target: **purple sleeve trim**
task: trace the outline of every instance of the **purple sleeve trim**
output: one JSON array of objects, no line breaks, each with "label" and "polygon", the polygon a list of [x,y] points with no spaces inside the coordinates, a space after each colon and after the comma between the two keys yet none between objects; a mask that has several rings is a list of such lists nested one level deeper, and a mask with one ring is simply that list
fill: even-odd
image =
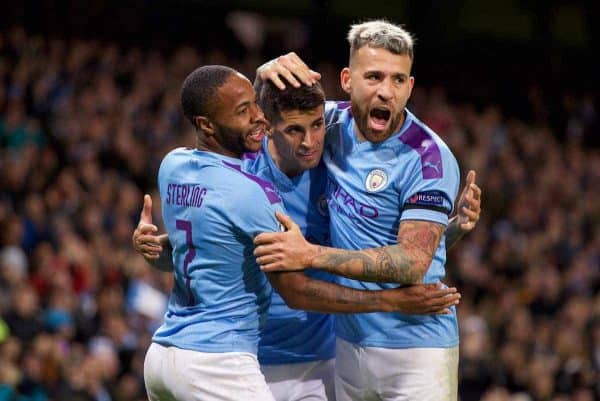
[{"label": "purple sleeve trim", "polygon": [[426,179],[443,178],[443,168],[440,149],[434,139],[426,130],[414,123],[412,123],[406,131],[399,138],[402,142],[417,152],[420,156],[423,178]]},{"label": "purple sleeve trim", "polygon": [[249,179],[257,183],[262,188],[268,199],[271,204],[280,203],[281,199],[272,183],[266,180],[264,180],[254,175],[244,172],[239,165],[222,161],[225,165],[238,171]]}]

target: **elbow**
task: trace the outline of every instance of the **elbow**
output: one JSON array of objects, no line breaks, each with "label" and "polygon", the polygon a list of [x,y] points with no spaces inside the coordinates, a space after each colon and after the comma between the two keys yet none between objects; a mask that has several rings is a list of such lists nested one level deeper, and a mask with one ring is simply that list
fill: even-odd
[{"label": "elbow", "polygon": [[292,309],[299,310],[305,310],[306,308],[305,303],[304,303],[302,298],[300,297],[295,296],[287,297],[287,298],[282,296],[287,306]]},{"label": "elbow", "polygon": [[424,283],[423,282],[426,274],[430,266],[432,258],[423,258],[415,260],[410,264],[410,268],[406,271],[404,273],[400,278],[399,282],[403,284],[408,284],[408,285]]}]

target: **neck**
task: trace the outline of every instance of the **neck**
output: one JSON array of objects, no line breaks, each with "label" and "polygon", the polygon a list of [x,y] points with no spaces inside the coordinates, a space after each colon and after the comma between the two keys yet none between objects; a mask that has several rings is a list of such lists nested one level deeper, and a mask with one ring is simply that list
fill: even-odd
[{"label": "neck", "polygon": [[198,150],[210,152],[215,153],[229,157],[234,158],[241,159],[242,155],[236,152],[229,150],[223,146],[212,137],[206,137],[199,134],[197,139],[197,143],[196,147]]}]

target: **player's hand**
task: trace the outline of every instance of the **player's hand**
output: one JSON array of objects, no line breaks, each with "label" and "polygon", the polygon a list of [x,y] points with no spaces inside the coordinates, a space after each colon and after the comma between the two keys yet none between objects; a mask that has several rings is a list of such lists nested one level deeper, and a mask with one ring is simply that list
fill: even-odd
[{"label": "player's hand", "polygon": [[446,288],[440,283],[434,284],[417,284],[409,286],[405,286],[391,290],[386,290],[386,296],[389,295],[387,300],[390,304],[391,311],[396,311],[408,314],[449,314],[452,312],[449,308],[458,304],[461,297],[456,288]]},{"label": "player's hand", "polygon": [[302,83],[306,85],[311,86],[318,81],[321,77],[320,73],[312,70],[300,59],[296,53],[291,52],[266,63],[257,68],[256,76],[265,81],[269,80],[281,90],[285,89],[285,84],[282,78],[295,87],[300,87]]},{"label": "player's hand", "polygon": [[295,271],[304,269],[310,267],[310,255],[315,245],[309,243],[303,236],[297,224],[295,224],[291,218],[282,213],[278,212],[276,214],[278,221],[282,223],[286,230],[285,232],[280,232],[262,233],[256,236],[254,240],[255,247],[254,254],[256,259],[262,270],[266,272],[281,271]]},{"label": "player's hand", "polygon": [[132,237],[133,246],[136,251],[141,254],[147,259],[158,259],[163,249],[160,241],[160,237],[157,233],[158,229],[152,222],[152,199],[147,193],[144,197],[144,202],[142,210],[140,214],[140,219],[138,225],[134,231]]},{"label": "player's hand", "polygon": [[467,175],[465,185],[458,201],[458,208],[457,215],[459,226],[462,232],[466,233],[474,229],[480,217],[481,209],[481,194],[482,192],[475,182],[476,178],[476,174],[474,170],[470,170]]}]

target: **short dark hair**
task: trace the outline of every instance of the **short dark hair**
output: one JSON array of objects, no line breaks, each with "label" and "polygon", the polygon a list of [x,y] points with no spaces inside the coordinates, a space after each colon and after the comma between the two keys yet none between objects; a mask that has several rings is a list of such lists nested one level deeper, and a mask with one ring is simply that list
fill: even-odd
[{"label": "short dark hair", "polygon": [[277,87],[270,81],[257,80],[255,83],[255,88],[257,95],[257,101],[267,119],[273,124],[279,123],[282,119],[281,114],[282,111],[298,110],[307,111],[312,110],[325,103],[325,95],[321,85],[317,82],[311,86],[302,85],[298,88],[294,87],[290,84],[286,85],[286,89],[282,90]]},{"label": "short dark hair", "polygon": [[196,127],[194,119],[198,116],[208,116],[211,112],[211,105],[214,104],[216,91],[225,83],[230,76],[237,73],[237,71],[229,67],[221,65],[206,65],[196,69],[186,77],[181,88],[181,103],[184,115]]}]

